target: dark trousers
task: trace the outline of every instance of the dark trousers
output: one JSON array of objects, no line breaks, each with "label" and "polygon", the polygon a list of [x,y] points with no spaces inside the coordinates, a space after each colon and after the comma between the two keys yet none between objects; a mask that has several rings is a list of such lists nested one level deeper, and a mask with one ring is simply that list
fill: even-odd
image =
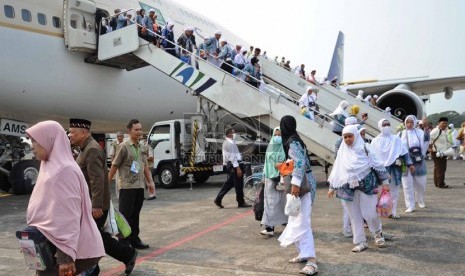
[{"label": "dark trousers", "polygon": [[231,166],[228,165],[226,168],[227,172],[227,179],[220,190],[216,198],[217,201],[221,202],[224,196],[234,187],[235,189],[236,195],[236,199],[239,205],[243,204],[245,203],[244,199],[243,184],[243,177],[238,177],[237,174],[236,169]]},{"label": "dark trousers", "polygon": [[436,187],[442,187],[447,184],[445,184],[445,174],[447,167],[447,157],[436,157],[436,153],[434,151],[432,155],[432,156],[434,163],[434,183]]},{"label": "dark trousers", "polygon": [[131,235],[125,239],[127,244],[127,242],[136,243],[140,242],[139,235],[140,231],[139,227],[140,213],[144,200],[144,189],[121,189],[119,199],[119,210],[127,220],[131,228]]},{"label": "dark trousers", "polygon": [[105,251],[108,255],[117,260],[124,263],[128,263],[135,253],[135,249],[131,247],[121,243],[110,235],[110,234],[103,231],[102,230],[107,218],[108,210],[105,210],[103,216],[95,220],[96,223],[102,237],[103,242]]},{"label": "dark trousers", "polygon": [[233,72],[233,66],[231,61],[227,61],[223,62],[220,68],[221,69],[229,73],[230,74],[234,73]]}]

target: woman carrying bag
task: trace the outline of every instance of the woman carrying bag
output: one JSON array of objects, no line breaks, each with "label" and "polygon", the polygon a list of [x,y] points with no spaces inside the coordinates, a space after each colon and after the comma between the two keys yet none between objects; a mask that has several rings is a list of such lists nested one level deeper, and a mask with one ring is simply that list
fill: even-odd
[{"label": "woman carrying bag", "polygon": [[288,115],[283,117],[280,122],[280,126],[284,151],[287,158],[293,161],[294,167],[291,175],[283,177],[286,185],[290,186],[290,193],[296,197],[300,197],[301,204],[299,212],[297,216],[289,216],[288,223],[285,229],[278,240],[281,246],[286,247],[291,244],[295,244],[299,252],[299,255],[289,260],[290,263],[306,263],[300,273],[308,275],[315,275],[318,271],[318,267],[316,263],[316,258],[313,235],[311,225],[311,216],[312,206],[316,191],[316,182],[311,172],[310,164],[305,145],[296,130],[296,121],[294,117]]},{"label": "woman carrying bag", "polygon": [[273,136],[267,148],[265,157],[264,170],[265,183],[264,192],[264,210],[263,217],[260,223],[265,226],[265,229],[260,232],[261,235],[274,236],[274,227],[278,225],[282,225],[287,223],[288,219],[284,212],[284,208],[286,203],[286,195],[282,189],[280,191],[280,175],[275,164],[285,161],[285,155],[282,142],[281,132],[278,126],[273,130]]},{"label": "woman carrying bag", "polygon": [[92,271],[101,257],[105,255],[102,239],[92,216],[92,207],[87,184],[83,174],[72,156],[70,142],[62,126],[55,121],[45,121],[37,124],[26,130],[27,134],[32,140],[32,148],[37,159],[41,161],[41,166],[35,187],[30,198],[27,210],[27,222],[28,226],[37,228],[52,245],[56,264],[43,271],[38,271],[37,275],[76,275],[82,273],[86,275],[98,275],[98,272]]},{"label": "woman carrying bag", "polygon": [[357,126],[353,125],[349,125],[344,128],[342,132],[344,141],[338,151],[336,159],[331,173],[328,180],[331,186],[327,196],[332,197],[337,189],[336,196],[341,199],[346,207],[350,217],[353,235],[353,242],[356,246],[352,250],[352,252],[360,252],[368,248],[366,237],[364,230],[364,219],[373,233],[376,245],[380,247],[384,246],[385,240],[382,231],[381,221],[376,211],[377,199],[376,193],[380,182],[383,184],[383,189],[389,190],[388,181],[388,174],[384,164],[368,145],[366,145],[358,130]]}]

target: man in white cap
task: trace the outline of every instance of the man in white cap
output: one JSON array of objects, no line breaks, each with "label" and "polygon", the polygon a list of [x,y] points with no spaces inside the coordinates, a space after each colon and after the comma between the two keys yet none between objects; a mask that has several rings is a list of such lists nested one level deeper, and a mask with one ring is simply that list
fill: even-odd
[{"label": "man in white cap", "polygon": [[219,40],[221,39],[222,33],[220,30],[216,30],[214,36],[205,41],[206,47],[207,61],[216,66],[219,67],[220,64],[217,57],[220,52],[220,45]]},{"label": "man in white cap", "polygon": [[317,96],[314,92],[318,91],[311,85],[307,87],[306,91],[299,100],[299,106],[301,110],[301,114],[307,118],[311,120],[314,120],[314,111],[316,108],[316,102]]},{"label": "man in white cap", "polygon": [[184,55],[188,57],[188,59],[186,63],[189,64],[191,63],[190,59],[190,55],[195,51],[193,50],[198,48],[197,47],[194,34],[194,28],[190,26],[186,27],[184,33],[180,35],[180,36],[177,41],[177,44],[183,49],[180,49],[180,56]]},{"label": "man in white cap", "polygon": [[230,74],[234,73],[233,72],[233,65],[231,57],[233,51],[232,47],[228,44],[228,41],[224,38],[223,37],[220,41],[221,51],[218,56],[218,59],[221,64],[220,68]]}]

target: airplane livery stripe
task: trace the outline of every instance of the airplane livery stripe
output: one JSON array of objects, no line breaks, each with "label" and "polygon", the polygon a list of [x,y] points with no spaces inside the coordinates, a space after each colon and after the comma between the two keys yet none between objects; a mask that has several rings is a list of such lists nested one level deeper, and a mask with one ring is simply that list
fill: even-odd
[{"label": "airplane livery stripe", "polygon": [[216,83],[216,80],[215,80],[211,78],[209,78],[204,84],[199,87],[200,88],[195,89],[196,94],[198,95],[204,91],[209,88],[214,84]]}]

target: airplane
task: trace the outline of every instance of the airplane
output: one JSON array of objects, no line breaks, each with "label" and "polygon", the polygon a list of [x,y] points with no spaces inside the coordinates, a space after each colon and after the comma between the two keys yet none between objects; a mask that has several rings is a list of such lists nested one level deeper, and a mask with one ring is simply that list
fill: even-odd
[{"label": "airplane", "polygon": [[429,100],[429,95],[439,93],[444,93],[444,97],[448,100],[452,98],[454,91],[465,90],[465,76],[457,76],[437,78],[428,78],[428,76],[409,78],[402,78],[387,80],[343,81],[344,34],[341,31],[338,36],[336,46],[333,53],[331,64],[327,77],[330,80],[337,76],[339,83],[345,87],[346,91],[356,96],[359,90],[363,91],[365,96],[370,95],[378,95],[377,105],[380,109],[391,108],[392,115],[402,120],[409,114],[414,114],[420,119],[426,116],[425,102]]},{"label": "airplane", "polygon": [[[97,50],[96,11],[109,16],[114,14],[114,9],[155,9],[158,23],[164,26],[168,20],[174,22],[174,35],[179,36],[187,26],[194,26],[198,44],[206,37],[214,34],[218,28],[229,41],[246,45],[250,45],[234,33],[204,16],[175,2],[167,0],[25,0],[0,0],[0,61],[3,69],[0,80],[0,184],[12,166],[5,168],[3,142],[7,148],[11,143],[1,141],[8,135],[24,136],[24,130],[28,125],[45,120],[55,120],[66,126],[69,118],[76,117],[92,120],[92,132],[106,133],[124,129],[127,122],[133,118],[139,119],[144,127],[148,128],[153,122],[182,118],[185,113],[195,113],[197,109],[197,99],[179,82],[149,66],[135,70],[129,71],[118,68],[98,65],[89,61],[89,57],[94,56]],[[418,96],[409,94],[413,101],[418,101]],[[397,95],[387,92],[386,98]],[[448,87],[457,88],[453,85]]]}]

